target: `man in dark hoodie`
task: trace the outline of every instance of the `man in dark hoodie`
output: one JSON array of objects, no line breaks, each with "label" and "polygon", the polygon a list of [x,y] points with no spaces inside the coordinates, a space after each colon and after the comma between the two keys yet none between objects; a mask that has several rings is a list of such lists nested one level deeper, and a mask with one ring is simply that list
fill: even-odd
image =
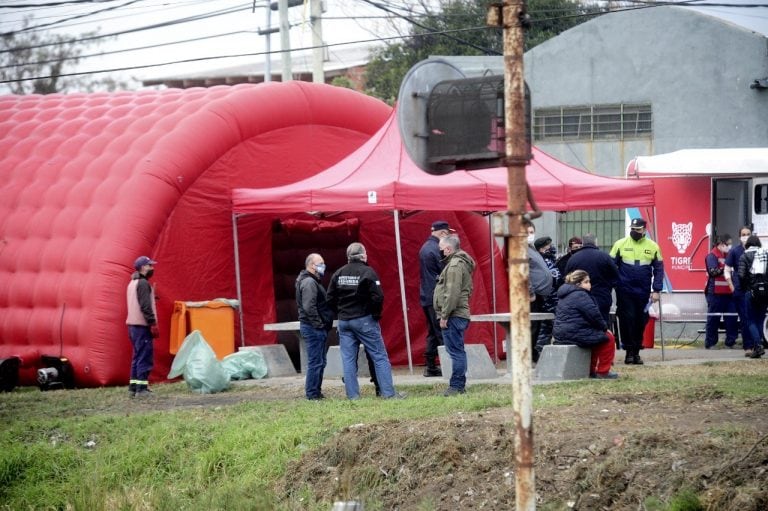
[{"label": "man in dark hoodie", "polygon": [[129,396],[139,398],[149,397],[148,379],[153,365],[153,340],[159,336],[154,290],[147,280],[153,276],[155,261],[146,256],[141,256],[135,260],[134,265],[135,270],[127,287],[127,317],[126,322],[133,349],[130,374],[129,389]]},{"label": "man in dark hoodie", "polygon": [[440,239],[439,248],[445,260],[445,266],[439,277],[434,291],[433,304],[443,335],[444,344],[452,362],[452,372],[448,388],[444,393],[445,397],[465,393],[466,380],[467,360],[464,344],[464,334],[470,321],[469,299],[473,291],[472,274],[476,265],[473,259],[465,252],[460,249],[459,238],[455,234]]},{"label": "man in dark hoodie", "polygon": [[299,274],[295,283],[298,314],[301,335],[305,342],[307,354],[307,370],[305,382],[305,395],[308,400],[319,400],[324,399],[321,389],[324,370],[326,366],[326,343],[328,332],[333,326],[333,315],[327,303],[326,291],[320,281],[325,272],[326,266],[321,255],[313,252],[305,259],[305,268]]},{"label": "man in dark hoodie", "polygon": [[596,235],[589,233],[583,236],[583,247],[573,254],[566,265],[565,275],[579,269],[586,271],[589,275],[591,282],[591,295],[596,302],[606,324],[610,325],[610,310],[613,302],[612,291],[617,284],[619,279],[618,270],[614,259],[598,248],[598,241]]}]

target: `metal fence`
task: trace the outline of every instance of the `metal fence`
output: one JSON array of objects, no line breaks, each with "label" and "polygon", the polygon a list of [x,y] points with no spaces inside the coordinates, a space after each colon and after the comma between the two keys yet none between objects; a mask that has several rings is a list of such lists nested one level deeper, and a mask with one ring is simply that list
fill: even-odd
[{"label": "metal fence", "polygon": [[574,236],[582,237],[584,234],[591,233],[596,235],[599,247],[604,251],[608,252],[615,241],[626,236],[625,217],[625,209],[618,209],[614,210],[586,210],[561,213],[558,220],[559,238],[561,244],[558,248],[558,253],[566,253],[568,240]]}]

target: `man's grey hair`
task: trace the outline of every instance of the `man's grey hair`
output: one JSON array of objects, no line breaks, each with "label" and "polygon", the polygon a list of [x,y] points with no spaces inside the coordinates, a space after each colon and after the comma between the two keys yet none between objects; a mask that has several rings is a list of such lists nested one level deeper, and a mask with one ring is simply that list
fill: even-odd
[{"label": "man's grey hair", "polygon": [[305,269],[310,267],[310,266],[319,255],[320,254],[315,253],[311,253],[306,257],[305,262]]},{"label": "man's grey hair", "polygon": [[366,252],[365,247],[361,243],[357,242],[352,242],[347,248],[346,253],[348,261],[361,261]]},{"label": "man's grey hair", "polygon": [[451,234],[440,241],[440,245],[447,245],[451,246],[451,247],[454,252],[460,249],[460,243],[459,238],[456,234]]},{"label": "man's grey hair", "polygon": [[584,235],[583,234],[582,241],[584,245],[588,244],[592,245],[597,246],[597,238],[596,234],[588,233]]}]

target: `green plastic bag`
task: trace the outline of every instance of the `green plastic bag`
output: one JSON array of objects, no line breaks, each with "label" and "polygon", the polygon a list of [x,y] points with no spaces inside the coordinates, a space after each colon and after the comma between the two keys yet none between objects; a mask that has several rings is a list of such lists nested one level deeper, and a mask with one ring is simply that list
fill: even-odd
[{"label": "green plastic bag", "polygon": [[254,350],[246,350],[227,355],[222,361],[223,368],[228,374],[231,380],[260,379],[265,377],[267,373],[267,365],[262,354]]},{"label": "green plastic bag", "polygon": [[199,330],[195,330],[186,337],[174,359],[168,376],[169,380],[182,375],[190,390],[204,394],[222,392],[230,386],[230,379],[222,364],[217,358],[213,350],[205,340]]}]

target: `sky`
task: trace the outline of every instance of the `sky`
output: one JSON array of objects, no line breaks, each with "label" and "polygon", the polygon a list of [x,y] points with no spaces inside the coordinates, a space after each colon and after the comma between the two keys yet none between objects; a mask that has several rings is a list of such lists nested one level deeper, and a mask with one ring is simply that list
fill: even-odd
[{"label": "sky", "polygon": [[[76,70],[86,72],[168,63],[191,59],[260,53],[266,50],[266,37],[256,32],[267,27],[267,0],[250,1],[245,0],[120,0],[80,2],[62,5],[63,0],[0,0],[0,31],[4,33],[19,30],[25,17],[32,17],[30,23],[39,32],[60,34],[74,38],[97,29],[101,35],[143,28],[153,25],[162,26],[102,39],[102,45],[89,47],[84,54],[92,54],[162,45],[147,49],[127,51],[82,59]],[[385,18],[392,15],[361,0],[326,0],[322,24],[324,42],[331,44],[365,41],[397,34]],[[215,58],[192,62],[112,72],[112,76],[131,82],[135,89],[141,79],[172,76],[256,62],[265,62],[265,54],[234,58]],[[292,50],[312,46],[309,4],[289,8],[291,43]],[[394,8],[414,4],[405,0],[390,0],[380,2]],[[219,15],[193,21],[168,25],[175,21],[215,13]],[[273,54],[272,68],[275,73],[281,72],[280,54]],[[271,48],[273,52],[280,49],[280,34],[271,35]],[[279,27],[279,12],[271,11],[271,26]],[[60,4],[33,7],[45,4]]]}]

